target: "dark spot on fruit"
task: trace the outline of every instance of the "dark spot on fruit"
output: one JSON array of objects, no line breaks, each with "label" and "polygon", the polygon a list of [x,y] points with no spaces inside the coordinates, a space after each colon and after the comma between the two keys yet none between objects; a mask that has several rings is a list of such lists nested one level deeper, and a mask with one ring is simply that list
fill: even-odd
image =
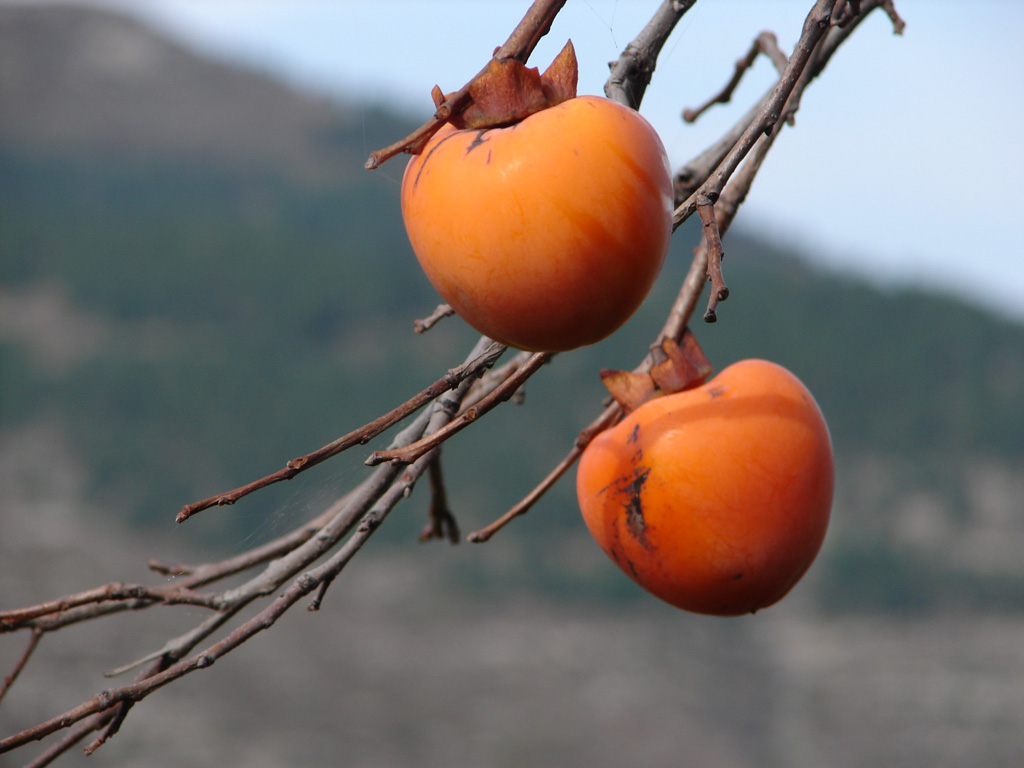
[{"label": "dark spot on fruit", "polygon": [[639,579],[639,574],[632,560],[627,560],[626,563],[634,579]]},{"label": "dark spot on fruit", "polygon": [[626,520],[628,530],[640,544],[650,550],[651,546],[646,537],[646,524],[644,518],[642,495],[643,487],[650,473],[650,469],[646,467],[639,467],[634,470],[633,478],[622,490],[627,495],[626,510]]},{"label": "dark spot on fruit", "polygon": [[707,390],[709,395],[713,399],[718,397],[724,394],[726,390],[723,387],[713,386]]},{"label": "dark spot on fruit", "polygon": [[636,424],[627,439],[627,442],[631,443],[635,443],[639,438],[640,425]]},{"label": "dark spot on fruit", "polygon": [[733,576],[734,580],[739,580],[743,578],[745,574],[741,573],[738,573]]}]

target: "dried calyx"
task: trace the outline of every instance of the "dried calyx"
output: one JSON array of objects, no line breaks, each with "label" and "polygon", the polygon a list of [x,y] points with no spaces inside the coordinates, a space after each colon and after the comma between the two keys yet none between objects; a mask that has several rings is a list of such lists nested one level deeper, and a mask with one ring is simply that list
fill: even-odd
[{"label": "dried calyx", "polygon": [[[480,129],[514,124],[535,113],[576,97],[578,77],[578,64],[572,44],[569,40],[549,67],[541,74],[537,68],[528,67],[516,59],[491,59],[487,66],[468,86],[468,105],[461,111],[451,115],[447,121],[457,128]],[[435,107],[439,108],[451,94],[446,95],[435,85],[432,95]]]},{"label": "dried calyx", "polygon": [[624,413],[628,414],[653,398],[694,388],[703,384],[714,371],[692,333],[688,329],[684,332],[680,345],[670,338],[664,339],[658,349],[663,359],[645,372],[633,372],[605,369],[601,371],[602,382],[613,398],[621,407]]}]

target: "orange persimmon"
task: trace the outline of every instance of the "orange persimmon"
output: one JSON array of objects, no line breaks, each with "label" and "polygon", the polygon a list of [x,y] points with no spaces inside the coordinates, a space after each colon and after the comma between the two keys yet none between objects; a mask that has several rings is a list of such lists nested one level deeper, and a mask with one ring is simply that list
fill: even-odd
[{"label": "orange persimmon", "polygon": [[651,593],[677,607],[704,614],[739,615],[770,606],[786,595],[811,565],[823,541],[830,516],[834,474],[831,444],[826,422],[808,389],[786,368],[761,360],[746,360],[731,365],[702,386],[647,401],[612,428],[595,437],[581,456],[577,476],[578,499],[586,525],[600,546],[626,574]]},{"label": "orange persimmon", "polygon": [[444,300],[474,329],[507,345],[534,351],[562,351],[597,342],[619,328],[642,303],[662,267],[671,235],[672,186],[666,153],[653,127],[636,112],[601,97],[581,96],[543,110],[507,127],[458,130],[447,124],[409,162],[402,181],[402,213],[412,247],[427,277]]}]

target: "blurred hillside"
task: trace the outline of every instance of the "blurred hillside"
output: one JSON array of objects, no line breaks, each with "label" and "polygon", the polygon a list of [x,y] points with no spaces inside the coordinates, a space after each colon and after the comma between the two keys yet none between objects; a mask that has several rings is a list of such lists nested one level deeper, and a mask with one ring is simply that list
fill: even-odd
[{"label": "blurred hillside", "polygon": [[[438,303],[404,240],[397,201],[401,159],[371,174],[361,167],[369,151],[405,135],[413,122],[377,106],[333,102],[293,91],[263,75],[202,58],[125,17],[88,8],[0,5],[0,522],[0,580],[4,607],[122,578],[116,554],[139,545],[139,560],[177,557],[168,547],[225,551],[278,532],[353,484],[370,447],[171,531],[179,506],[266,474],[388,409],[460,362],[476,336],[455,318],[418,337],[411,326]],[[1024,660],[1006,641],[1024,622],[1023,498],[1024,494],[1024,330],[949,297],[884,289],[814,267],[810,256],[738,229],[727,237],[726,275],[732,292],[716,325],[694,328],[716,367],[749,355],[774,359],[795,371],[817,396],[833,433],[839,478],[834,520],[822,558],[775,619],[756,617],[743,629],[678,622],[603,560],[580,526],[570,479],[490,545],[415,550],[444,596],[402,559],[421,526],[425,499],[415,498],[384,527],[365,585],[374,598],[340,600],[375,632],[395,639],[412,626],[442,646],[442,624],[465,604],[480,612],[483,644],[510,631],[495,603],[516,595],[515,621],[537,633],[556,659],[593,635],[625,641],[624,615],[666,642],[678,631],[707,664],[706,679],[692,669],[675,680],[682,687],[732,680],[704,702],[674,702],[699,714],[677,733],[652,742],[648,765],[664,764],[684,734],[708,765],[881,765],[860,745],[865,734],[897,721],[932,684],[955,688],[964,677],[985,681],[994,719],[973,714],[974,687],[941,711],[895,726],[891,757],[906,756],[957,721],[957,749],[928,748],[929,760],[890,760],[887,764],[955,765],[967,753],[977,765],[1017,765],[1024,752],[1019,733]],[[601,406],[600,367],[632,367],[646,350],[687,268],[696,234],[680,230],[663,275],[645,307],[613,340],[560,357],[528,384],[525,404],[501,408],[444,448],[451,503],[465,531],[484,525],[521,497],[560,457]],[[951,667],[956,648],[944,646],[872,707],[843,692],[866,682],[845,638],[880,649],[869,670],[882,682],[934,631],[962,639],[963,667]],[[396,735],[386,762],[367,744],[365,764],[427,765],[413,745],[441,739],[420,725]],[[577,751],[538,714],[524,745],[592,756],[580,764],[623,764],[628,754]],[[746,700],[736,670],[748,674],[749,694],[763,701],[789,673],[803,675],[784,701],[723,726],[720,717]],[[594,649],[558,671],[569,691],[602,654]],[[956,617],[986,615],[994,633],[975,637]],[[501,738],[465,755],[468,764],[491,764]],[[568,636],[546,636],[562,609],[575,616]],[[635,674],[657,688],[661,668],[646,656]],[[500,647],[514,663],[534,663],[529,647]],[[620,680],[609,680],[609,696],[645,694]],[[397,663],[385,687],[421,673]],[[411,640],[393,640],[406,664],[415,664]],[[445,606],[428,626],[423,604]],[[374,625],[374,599],[390,610]],[[534,667],[539,685],[557,673]]]}]

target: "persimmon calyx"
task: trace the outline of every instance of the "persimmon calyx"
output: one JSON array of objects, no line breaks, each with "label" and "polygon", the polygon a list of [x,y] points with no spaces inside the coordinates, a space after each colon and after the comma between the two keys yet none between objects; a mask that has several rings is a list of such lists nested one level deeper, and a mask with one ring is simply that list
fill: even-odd
[{"label": "persimmon calyx", "polygon": [[[515,58],[501,59],[492,58],[485,69],[468,84],[469,99],[465,108],[450,115],[447,120],[458,129],[479,129],[510,125],[521,121],[532,114],[557,105],[576,96],[578,79],[578,65],[571,39],[542,74],[535,68],[528,67]],[[447,98],[436,85],[432,95],[436,108],[441,109]]]},{"label": "persimmon calyx", "polygon": [[647,372],[632,372],[604,369],[600,373],[604,386],[627,415],[653,398],[694,388],[703,384],[714,371],[692,333],[687,329],[683,334],[681,346],[669,337],[663,340],[660,347],[665,359],[655,364]]},{"label": "persimmon calyx", "polygon": [[446,94],[435,84],[431,94],[436,110],[431,119],[405,138],[372,153],[364,165],[368,169],[377,168],[386,160],[400,153],[419,155],[432,136],[447,122],[458,128],[489,128],[514,124],[537,112],[574,98],[577,91],[578,65],[572,44],[570,40],[542,75],[536,68],[528,68],[516,58],[492,58],[486,67],[459,91]]}]

